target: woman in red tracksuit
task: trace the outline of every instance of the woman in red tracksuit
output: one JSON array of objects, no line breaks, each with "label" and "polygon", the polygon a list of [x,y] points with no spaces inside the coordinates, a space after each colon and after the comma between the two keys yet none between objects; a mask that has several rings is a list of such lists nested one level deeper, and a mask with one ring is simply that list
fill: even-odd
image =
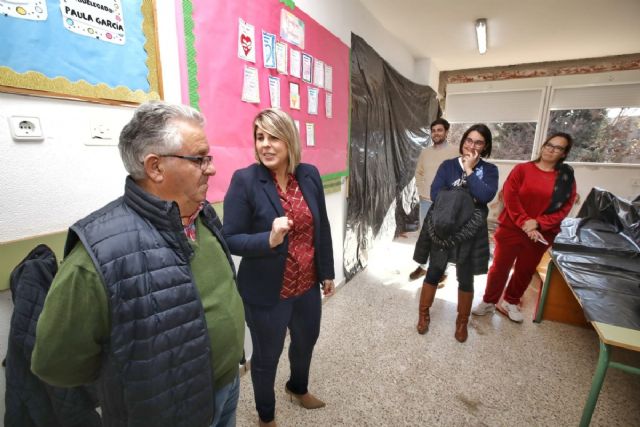
[{"label": "woman in red tracksuit", "polygon": [[494,312],[496,305],[503,293],[512,265],[514,270],[505,292],[503,300],[497,308],[511,320],[519,323],[523,321],[523,316],[519,309],[520,299],[524,293],[544,253],[551,244],[560,230],[560,223],[569,213],[576,197],[576,187],[572,168],[564,163],[573,143],[572,137],[565,133],[554,133],[544,143],[537,160],[517,165],[511,172],[503,186],[504,209],[498,219],[499,225],[495,234],[495,246],[493,262],[488,274],[486,287],[482,302],[471,311],[475,315],[483,315]]}]

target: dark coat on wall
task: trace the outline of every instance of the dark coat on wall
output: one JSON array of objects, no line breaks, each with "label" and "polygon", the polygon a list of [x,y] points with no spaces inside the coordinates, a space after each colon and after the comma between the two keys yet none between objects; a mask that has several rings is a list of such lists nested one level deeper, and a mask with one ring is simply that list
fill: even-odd
[{"label": "dark coat on wall", "polygon": [[47,245],[39,245],[11,272],[10,283],[14,308],[10,324],[9,340],[6,361],[6,390],[5,399],[6,411],[4,421],[5,427],[72,427],[92,427],[102,425],[100,417],[95,409],[97,401],[92,389],[85,387],[64,388],[49,386],[30,371],[31,357],[35,342],[36,325],[51,283],[58,267],[55,255]]}]

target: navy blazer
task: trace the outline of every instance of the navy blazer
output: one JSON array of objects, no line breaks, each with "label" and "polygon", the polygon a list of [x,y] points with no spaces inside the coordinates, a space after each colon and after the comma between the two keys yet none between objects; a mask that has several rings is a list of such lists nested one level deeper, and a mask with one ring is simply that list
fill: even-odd
[{"label": "navy blazer", "polygon": [[[274,305],[279,301],[284,275],[289,239],[286,235],[283,243],[272,249],[269,245],[269,238],[274,219],[285,215],[275,183],[269,170],[261,164],[253,164],[234,173],[224,200],[223,234],[232,254],[242,257],[237,276],[237,281],[240,293],[245,303],[260,305]],[[327,214],[323,187],[317,167],[302,163],[296,168],[295,176],[307,204],[313,217],[315,261],[318,284],[324,280],[334,279],[333,253],[330,226]]]}]

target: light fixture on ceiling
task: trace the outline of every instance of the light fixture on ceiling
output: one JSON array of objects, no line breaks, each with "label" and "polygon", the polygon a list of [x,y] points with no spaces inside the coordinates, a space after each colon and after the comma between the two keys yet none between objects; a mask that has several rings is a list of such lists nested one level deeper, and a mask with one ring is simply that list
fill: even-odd
[{"label": "light fixture on ceiling", "polygon": [[480,54],[484,54],[487,49],[487,22],[485,18],[481,18],[476,20],[475,25],[477,39],[478,49]]}]

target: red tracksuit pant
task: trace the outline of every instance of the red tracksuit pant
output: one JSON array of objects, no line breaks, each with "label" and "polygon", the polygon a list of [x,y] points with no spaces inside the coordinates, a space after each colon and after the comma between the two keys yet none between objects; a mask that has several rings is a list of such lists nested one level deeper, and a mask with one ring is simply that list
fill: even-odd
[{"label": "red tracksuit pant", "polygon": [[[522,230],[503,227],[499,227],[494,235],[495,245],[493,261],[488,273],[487,284],[483,298],[484,302],[497,304],[505,287],[512,265],[514,270],[507,287],[504,298],[508,303],[519,304],[522,296],[526,290],[541,259],[548,246],[530,239]],[[554,236],[544,233],[546,239],[551,243]]]}]

